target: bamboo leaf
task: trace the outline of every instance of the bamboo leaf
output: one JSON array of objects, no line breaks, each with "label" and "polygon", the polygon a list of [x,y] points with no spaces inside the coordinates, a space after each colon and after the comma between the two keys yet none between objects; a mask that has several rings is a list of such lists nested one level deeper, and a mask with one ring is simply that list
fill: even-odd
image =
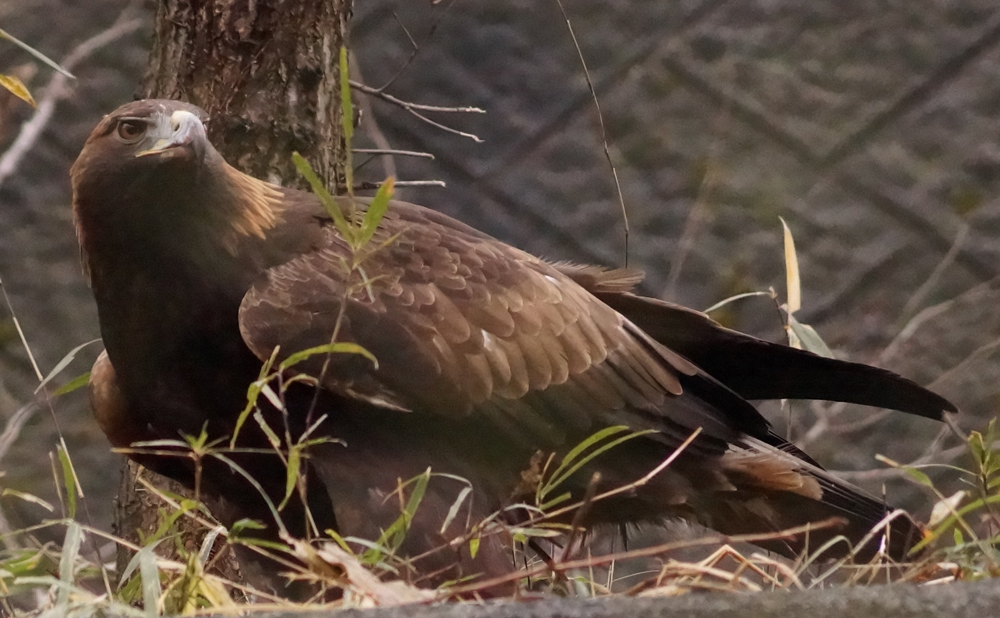
[{"label": "bamboo leaf", "polygon": [[237,536],[246,530],[261,530],[266,529],[266,526],[262,523],[256,520],[245,518],[243,518],[234,523],[230,529],[231,538]]},{"label": "bamboo leaf", "polygon": [[142,548],[137,555],[141,580],[144,609],[147,616],[158,616],[159,601],[162,593],[156,556],[150,545]]},{"label": "bamboo leaf", "polygon": [[390,176],[379,188],[375,196],[369,205],[365,213],[358,236],[358,246],[365,246],[372,238],[387,210],[389,202],[393,196],[395,179]]},{"label": "bamboo leaf", "polygon": [[460,491],[452,505],[440,529],[440,534],[445,534],[448,528],[457,515],[460,508],[473,489],[471,486],[466,486]]},{"label": "bamboo leaf", "polygon": [[5,488],[0,495],[1,496],[12,496],[20,499],[26,502],[36,504],[44,508],[50,512],[54,512],[54,507],[52,504],[41,498],[32,494],[9,488]]},{"label": "bamboo leaf", "polygon": [[333,221],[336,228],[352,247],[355,243],[355,229],[351,226],[335,200],[327,190],[306,159],[296,151],[292,153],[293,162],[298,172],[306,179],[315,195],[319,198],[325,209]]},{"label": "bamboo leaf", "polygon": [[75,76],[40,52],[29,46],[0,28],[0,37],[10,41],[50,67],[70,78],[75,80]]},{"label": "bamboo leaf", "polygon": [[64,606],[68,603],[69,595],[75,576],[75,566],[83,536],[83,529],[77,522],[70,520],[67,524],[67,530],[63,541],[59,572],[60,580],[64,585],[60,587],[57,596],[57,605]]},{"label": "bamboo leaf", "polygon": [[67,394],[85,386],[89,383],[91,372],[88,371],[74,378],[61,386],[53,392],[53,396],[59,396]]},{"label": "bamboo leaf", "polygon": [[564,456],[561,463],[538,493],[538,499],[540,503],[552,491],[582,467],[599,455],[616,446],[633,438],[653,432],[652,430],[633,432],[605,443],[600,446],[596,446],[613,435],[629,430],[628,426],[612,426],[597,432],[580,443]]},{"label": "bamboo leaf", "polygon": [[345,145],[345,177],[348,194],[353,196],[353,178],[352,145],[354,130],[354,117],[349,72],[348,51],[345,45],[340,48],[339,63],[340,91],[341,103],[341,122]]},{"label": "bamboo leaf", "polygon": [[374,355],[363,347],[357,344],[349,342],[335,342],[337,343],[326,344],[306,349],[290,355],[278,366],[283,371],[312,356],[319,354],[357,354],[362,356],[371,361],[376,369],[378,368],[378,362]]},{"label": "bamboo leaf", "polygon": [[296,445],[289,450],[286,471],[286,489],[284,498],[278,507],[279,511],[284,509],[295,490],[301,465],[301,449]]},{"label": "bamboo leaf", "polygon": [[265,434],[269,442],[274,449],[280,453],[281,447],[281,441],[277,434],[267,423],[260,411],[254,413],[254,418]]},{"label": "bamboo leaf", "polygon": [[60,444],[57,448],[57,455],[61,466],[64,486],[67,498],[67,514],[70,519],[74,518],[76,514],[77,496],[80,491],[77,481],[77,477],[72,462],[64,444]]},{"label": "bamboo leaf", "polygon": [[198,556],[199,563],[204,567],[207,563],[210,557],[212,548],[220,534],[226,530],[223,526],[217,526],[207,533],[203,541]]},{"label": "bamboo leaf", "polygon": [[787,304],[788,314],[793,314],[801,308],[801,290],[799,268],[796,251],[792,234],[784,219],[779,217],[783,228],[784,244],[784,254],[786,271]]},{"label": "bamboo leaf", "polygon": [[790,313],[788,314],[789,326],[794,334],[801,343],[802,348],[815,354],[829,358],[835,358],[832,352],[819,335],[810,325],[801,323]]},{"label": "bamboo leaf", "polygon": [[747,298],[766,296],[770,297],[772,296],[770,292],[757,291],[755,292],[751,292],[743,293],[728,297],[714,304],[710,307],[704,310],[704,313],[709,314],[735,301]]},{"label": "bamboo leaf", "polygon": [[7,90],[34,108],[37,108],[37,104],[27,88],[20,79],[15,76],[11,75],[0,74],[0,85]]},{"label": "bamboo leaf", "polygon": [[265,397],[277,410],[284,410],[284,405],[281,399],[275,391],[271,388],[269,384],[265,383],[261,388],[261,392]]},{"label": "bamboo leaf", "polygon": [[79,345],[74,348],[63,357],[41,382],[36,388],[34,392],[36,394],[46,386],[49,382],[63,371],[75,358],[78,353],[84,348],[94,343],[101,341],[100,339],[95,339]]}]

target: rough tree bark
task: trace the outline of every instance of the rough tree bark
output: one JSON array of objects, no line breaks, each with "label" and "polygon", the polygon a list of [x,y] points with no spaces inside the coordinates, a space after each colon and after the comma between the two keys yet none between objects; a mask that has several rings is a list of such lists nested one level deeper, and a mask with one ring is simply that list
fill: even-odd
[{"label": "rough tree bark", "polygon": [[[347,43],[352,0],[161,0],[156,18],[155,37],[147,78],[141,91],[144,97],[182,99],[202,107],[209,113],[208,133],[212,142],[229,163],[248,174],[284,185],[303,185],[292,163],[291,152],[300,151],[328,186],[342,186],[344,175],[344,145],[340,129],[339,48]],[[116,533],[135,542],[140,531],[147,536],[158,528],[160,502],[135,486],[139,467],[129,462],[122,471],[115,522]],[[158,487],[173,494],[191,495],[177,484],[146,471],[142,472]],[[222,573],[238,577],[238,567],[231,558],[220,561]],[[197,533],[192,529],[182,530],[187,547],[197,550]],[[119,573],[130,557],[124,552],[118,555]]]}]

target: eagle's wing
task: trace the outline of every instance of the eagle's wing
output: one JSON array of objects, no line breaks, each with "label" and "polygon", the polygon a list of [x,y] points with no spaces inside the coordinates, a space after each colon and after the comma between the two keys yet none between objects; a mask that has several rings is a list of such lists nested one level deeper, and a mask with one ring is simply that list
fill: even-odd
[{"label": "eagle's wing", "polygon": [[742,433],[766,437],[767,423],[752,406],[678,354],[654,340],[573,280],[587,273],[559,268],[433,211],[403,202],[392,202],[373,240],[356,257],[331,225],[318,248],[271,269],[246,295],[239,314],[244,340],[260,359],[269,359],[277,347],[279,360],[299,351],[335,341],[357,343],[376,357],[378,368],[358,354],[315,355],[297,368],[317,378],[329,391],[400,410],[458,416],[473,414],[489,415],[502,428],[549,444],[567,431],[584,432],[602,426],[624,424],[636,429],[653,428],[668,445],[677,445],[699,426],[705,434],[699,446],[720,453]]}]

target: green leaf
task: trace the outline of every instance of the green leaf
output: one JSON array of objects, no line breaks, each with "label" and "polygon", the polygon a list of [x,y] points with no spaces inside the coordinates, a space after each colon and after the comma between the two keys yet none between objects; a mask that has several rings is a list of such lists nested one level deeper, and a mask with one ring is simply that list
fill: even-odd
[{"label": "green leaf", "polygon": [[9,75],[0,74],[0,86],[1,86],[34,108],[37,108],[37,104],[27,88],[19,78]]},{"label": "green leaf", "polygon": [[469,546],[470,558],[475,559],[479,549],[480,545],[480,537],[476,537],[469,540]]},{"label": "green leaf", "polygon": [[95,339],[79,345],[74,348],[63,357],[35,389],[36,394],[45,387],[48,383],[65,369],[75,358],[78,352],[84,348],[94,343],[101,341],[100,339]]},{"label": "green leaf", "polygon": [[75,576],[75,566],[83,536],[83,530],[77,522],[70,520],[67,524],[67,528],[62,547],[59,571],[60,580],[64,585],[59,590],[57,597],[57,605],[64,606],[68,603],[69,595]]},{"label": "green leaf", "polygon": [[[139,562],[138,551],[137,554],[133,556],[119,577],[118,585],[120,589],[136,570],[139,566]],[[144,546],[141,550],[151,551],[155,549],[158,544],[162,542],[162,539],[152,542],[146,542]]]},{"label": "green leaf", "polygon": [[263,387],[274,376],[269,375],[281,346],[275,346],[270,357],[262,366],[259,373],[258,379],[249,385],[247,395],[247,404],[238,417],[230,442],[230,448],[235,448],[238,437],[243,425],[250,414],[256,407],[256,401]]},{"label": "green leaf", "polygon": [[261,388],[261,392],[273,407],[279,410],[284,410],[284,404],[279,396],[271,387],[268,383],[264,383]]},{"label": "green leaf", "polygon": [[349,195],[353,195],[353,177],[352,144],[354,129],[354,117],[349,74],[348,50],[345,45],[340,48],[339,63],[340,93],[341,101],[341,122],[345,145],[345,170],[347,190]]},{"label": "green leaf", "polygon": [[159,600],[162,594],[156,555],[153,551],[152,545],[141,548],[137,555],[142,586],[143,603],[146,616],[159,616],[158,608]]},{"label": "green leaf", "polygon": [[210,557],[212,548],[220,534],[226,530],[222,525],[218,525],[210,531],[204,536],[198,556],[198,562],[204,567],[207,563]]},{"label": "green leaf", "polygon": [[9,488],[3,490],[0,496],[12,496],[20,499],[26,502],[36,504],[44,508],[50,512],[54,512],[54,506],[50,503],[39,497],[32,494]]},{"label": "green leaf", "polygon": [[57,455],[61,465],[64,487],[66,491],[67,501],[67,514],[70,519],[74,518],[76,514],[77,496],[79,489],[76,482],[76,474],[68,452],[65,448],[64,442],[57,446]]},{"label": "green leaf", "polygon": [[571,492],[566,492],[543,503],[538,506],[539,510],[544,512],[569,500],[572,498]]},{"label": "green leaf", "polygon": [[166,536],[183,515],[198,508],[198,503],[192,500],[188,499],[180,502],[180,508],[172,510],[164,516],[158,527],[151,536],[145,538],[143,543],[158,542]]},{"label": "green leaf", "polygon": [[284,498],[278,507],[279,511],[284,509],[289,500],[292,496],[296,487],[301,464],[301,449],[296,445],[289,450],[286,471],[286,489]]},{"label": "green leaf", "polygon": [[[628,430],[628,426],[612,426],[599,431],[592,435],[572,449],[563,459],[559,466],[540,490],[538,494],[539,501],[544,500],[547,494],[560,485],[582,467],[601,454],[618,445],[634,438],[654,432],[654,430],[648,430],[633,432],[610,441],[598,447],[597,444],[614,435]],[[584,455],[592,446],[593,450]]]},{"label": "green leaf", "polygon": [[306,159],[296,151],[292,153],[293,162],[298,172],[307,180],[314,194],[318,197],[344,239],[353,247],[355,244],[355,228],[350,224],[338,205],[316,174]]},{"label": "green leaf", "polygon": [[902,470],[912,478],[922,485],[932,488],[934,487],[933,483],[928,475],[914,467],[904,465],[890,458],[880,454],[876,454],[875,459],[893,468]]},{"label": "green leaf", "polygon": [[312,356],[319,354],[357,354],[366,358],[372,362],[375,369],[378,369],[378,362],[374,355],[363,347],[357,344],[348,342],[336,342],[334,343],[317,346],[300,351],[290,355],[279,365],[279,369],[283,371]]},{"label": "green leaf", "polygon": [[53,396],[61,396],[67,394],[85,386],[89,383],[91,372],[88,371],[67,382],[54,391]]},{"label": "green leaf", "polygon": [[710,307],[704,310],[704,313],[709,314],[735,301],[743,299],[762,296],[773,297],[770,292],[755,291],[757,292],[751,292],[743,293],[728,297],[714,304]]},{"label": "green leaf", "polygon": [[230,529],[230,535],[233,537],[240,535],[244,530],[261,530],[266,529],[266,525],[256,520],[245,518],[239,520],[232,525]]},{"label": "green leaf", "polygon": [[450,525],[457,515],[460,508],[472,490],[471,485],[465,487],[460,491],[452,505],[440,529],[440,534],[444,535]]},{"label": "green leaf", "polygon": [[810,325],[801,323],[790,313],[788,315],[789,325],[793,332],[798,338],[804,349],[818,355],[834,359],[834,355],[816,331]]},{"label": "green leaf", "polygon": [[75,76],[70,73],[55,62],[51,60],[40,52],[29,46],[11,35],[2,29],[0,29],[0,37],[10,41],[50,67],[70,78],[75,80]]},{"label": "green leaf", "polygon": [[407,532],[425,494],[431,474],[430,467],[424,473],[404,483],[403,488],[412,483],[414,487],[400,516],[383,532],[375,543],[379,546],[387,547],[392,551],[397,550],[405,539]]},{"label": "green leaf", "polygon": [[359,246],[363,246],[371,240],[387,209],[394,192],[394,187],[395,179],[389,176],[379,187],[378,191],[366,210],[360,229],[358,237],[358,242]]},{"label": "green leaf", "polygon": [[281,440],[277,434],[268,424],[261,413],[258,410],[253,416],[256,421],[265,434],[272,447],[276,450],[280,452],[281,446]]}]

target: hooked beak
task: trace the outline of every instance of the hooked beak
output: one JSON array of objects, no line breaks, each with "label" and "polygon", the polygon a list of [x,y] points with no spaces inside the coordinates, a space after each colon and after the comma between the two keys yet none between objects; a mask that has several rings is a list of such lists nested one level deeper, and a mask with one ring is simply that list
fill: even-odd
[{"label": "hooked beak", "polygon": [[176,110],[168,117],[162,116],[150,130],[147,139],[152,138],[154,142],[150,148],[141,151],[134,156],[140,157],[162,153],[170,149],[191,144],[198,137],[204,139],[206,136],[204,124],[195,114],[184,110]]}]

